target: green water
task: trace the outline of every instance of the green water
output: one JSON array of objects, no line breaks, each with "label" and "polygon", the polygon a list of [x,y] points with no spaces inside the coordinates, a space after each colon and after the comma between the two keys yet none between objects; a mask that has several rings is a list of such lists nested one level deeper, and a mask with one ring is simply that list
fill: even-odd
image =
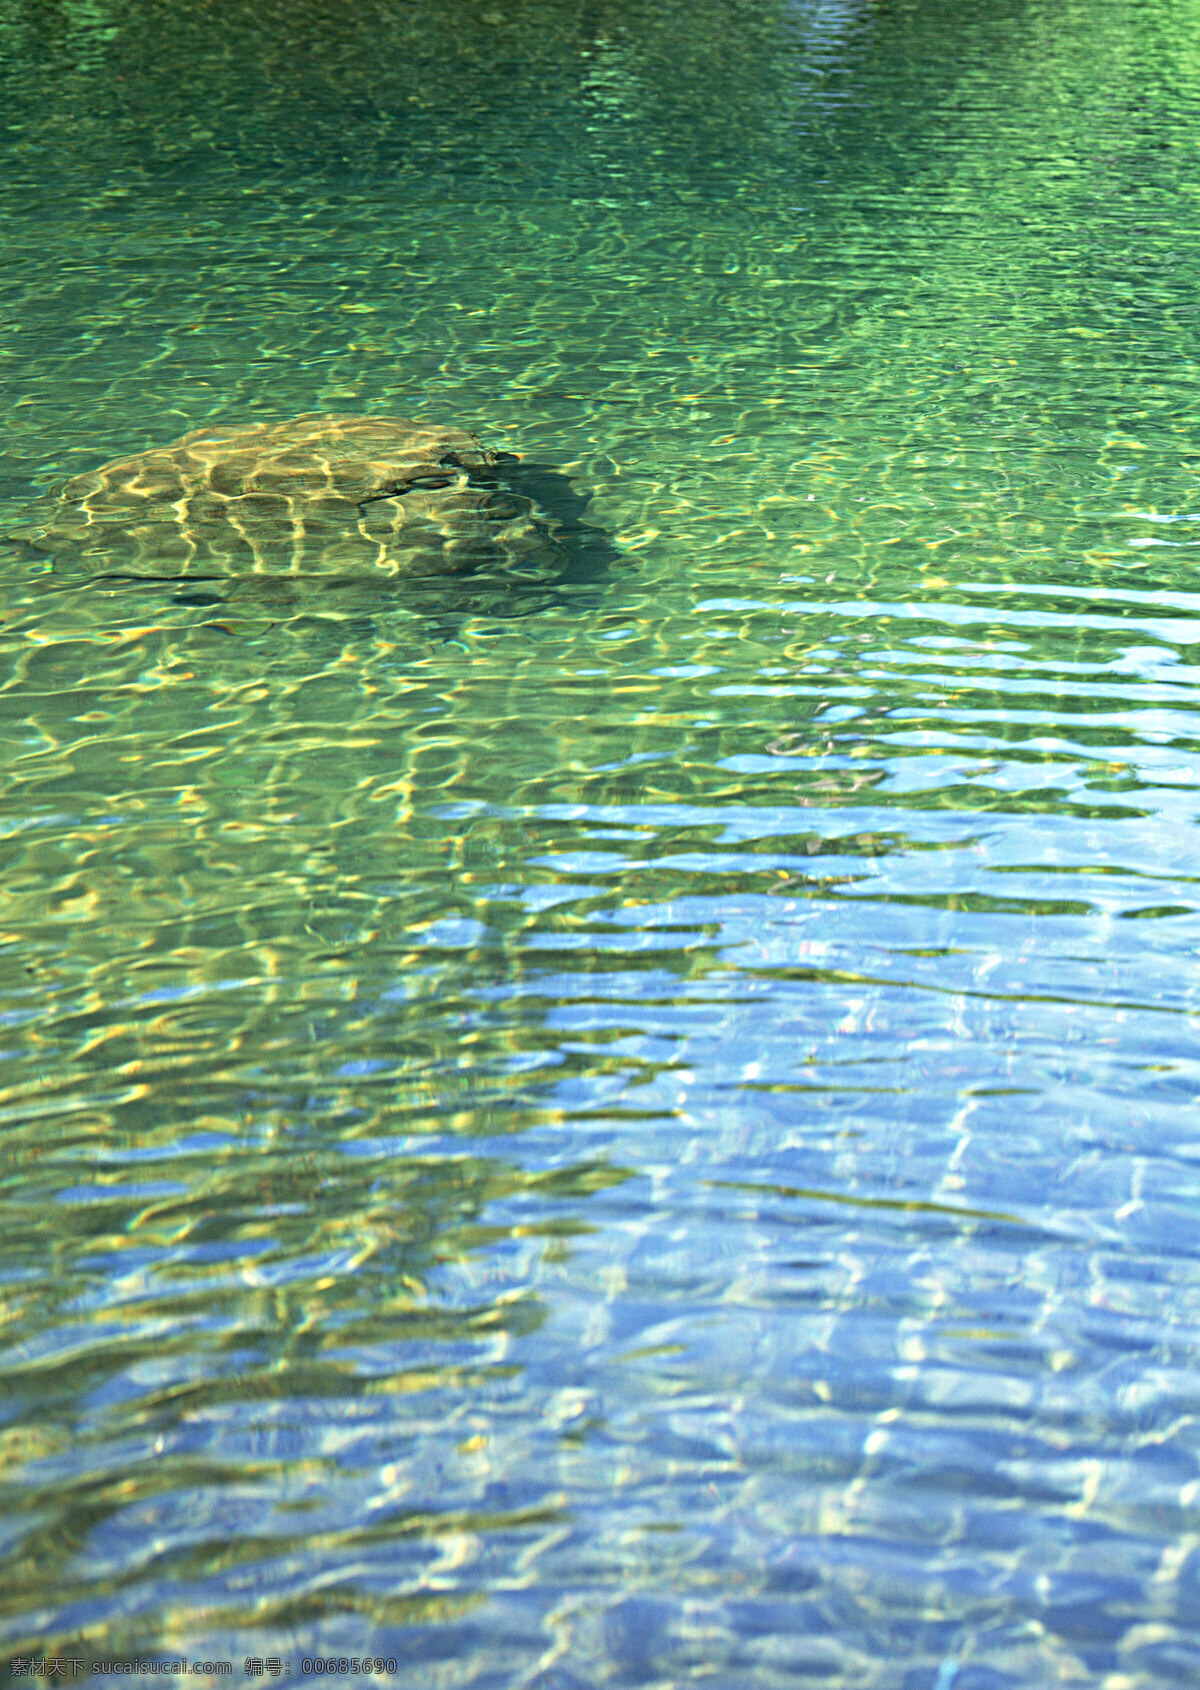
[{"label": "green water", "polygon": [[3,0],[0,42],[0,534],[62,478],[205,426],[352,411],[461,425],[521,458],[576,528],[572,565],[554,586],[180,603],[169,584],[89,581],[7,546],[0,603],[0,1655],[129,1660],[278,1659],[281,1682],[317,1656],[392,1660],[374,1681],[439,1690],[828,1686],[859,1690],[1142,1689],[1200,1683],[1200,1001],[1197,822],[1200,601],[1200,6],[1193,0],[690,0],[357,1]]}]

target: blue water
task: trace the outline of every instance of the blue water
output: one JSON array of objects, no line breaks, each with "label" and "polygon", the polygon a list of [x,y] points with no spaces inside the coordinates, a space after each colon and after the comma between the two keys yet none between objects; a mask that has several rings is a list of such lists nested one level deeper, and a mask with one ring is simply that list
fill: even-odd
[{"label": "blue water", "polygon": [[0,12],[2,534],[21,532],[66,476],[172,442],[190,429],[330,412],[444,421],[515,454],[568,559],[556,581],[230,594],[92,574],[14,538],[0,547],[0,1554],[0,1656],[62,1663],[230,1661],[236,1682],[303,1680],[313,1659],[359,1661],[358,1678],[436,1690],[827,1686],[856,1690],[1144,1689],[1200,1683],[1200,1213],[1198,833],[1200,66],[1193,5],[1153,0],[840,0],[517,0],[458,13],[422,0],[169,7],[141,0],[7,0]]}]

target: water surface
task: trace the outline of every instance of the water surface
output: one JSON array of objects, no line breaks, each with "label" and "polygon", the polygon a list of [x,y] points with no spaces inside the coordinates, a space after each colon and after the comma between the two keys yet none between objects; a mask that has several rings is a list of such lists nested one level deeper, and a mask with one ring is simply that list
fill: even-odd
[{"label": "water surface", "polygon": [[171,586],[88,581],[9,546],[2,569],[0,1644],[10,1656],[252,1658],[381,1657],[412,1687],[986,1690],[1067,1682],[1131,1690],[1200,1682],[1200,1185],[1197,781],[1200,10],[1193,1],[521,0],[453,12],[424,0],[325,1],[5,0],[0,51],[3,431],[0,532],[61,478],[207,425],[354,411],[466,425],[523,460],[577,528],[575,565],[550,589],[180,603]]}]

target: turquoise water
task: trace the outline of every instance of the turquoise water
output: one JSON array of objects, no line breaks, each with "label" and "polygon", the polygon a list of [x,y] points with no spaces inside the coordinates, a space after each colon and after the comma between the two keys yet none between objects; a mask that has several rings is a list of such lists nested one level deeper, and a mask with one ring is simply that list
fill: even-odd
[{"label": "turquoise water", "polygon": [[474,594],[469,585],[183,603],[169,583],[88,580],[11,544],[3,553],[0,773],[0,1656],[116,1660],[278,1660],[280,1682],[317,1657],[392,1661],[374,1680],[417,1687],[985,1690],[1066,1683],[1125,1690],[1200,1683],[1199,803],[1200,8],[1193,1],[521,0],[459,12],[424,1],[4,1],[0,57],[1,534],[65,477],[204,427],[330,411],[454,423],[513,453],[574,539],[561,581]]}]

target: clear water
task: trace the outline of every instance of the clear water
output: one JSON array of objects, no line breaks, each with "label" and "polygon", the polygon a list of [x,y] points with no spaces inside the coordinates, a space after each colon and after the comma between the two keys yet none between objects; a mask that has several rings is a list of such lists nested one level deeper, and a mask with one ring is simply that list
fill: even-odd
[{"label": "clear water", "polygon": [[61,477],[206,424],[350,411],[448,421],[523,456],[581,527],[576,566],[554,590],[431,602],[375,595],[228,611],[143,584],[79,584],[9,548],[2,605],[0,1648],[73,1660],[251,1658],[383,1657],[411,1687],[981,1690],[1066,1683],[1127,1690],[1200,1682],[1199,584],[1200,524],[1200,9],[1195,0],[512,0],[460,10],[424,0],[4,0],[2,44],[3,526]]}]

